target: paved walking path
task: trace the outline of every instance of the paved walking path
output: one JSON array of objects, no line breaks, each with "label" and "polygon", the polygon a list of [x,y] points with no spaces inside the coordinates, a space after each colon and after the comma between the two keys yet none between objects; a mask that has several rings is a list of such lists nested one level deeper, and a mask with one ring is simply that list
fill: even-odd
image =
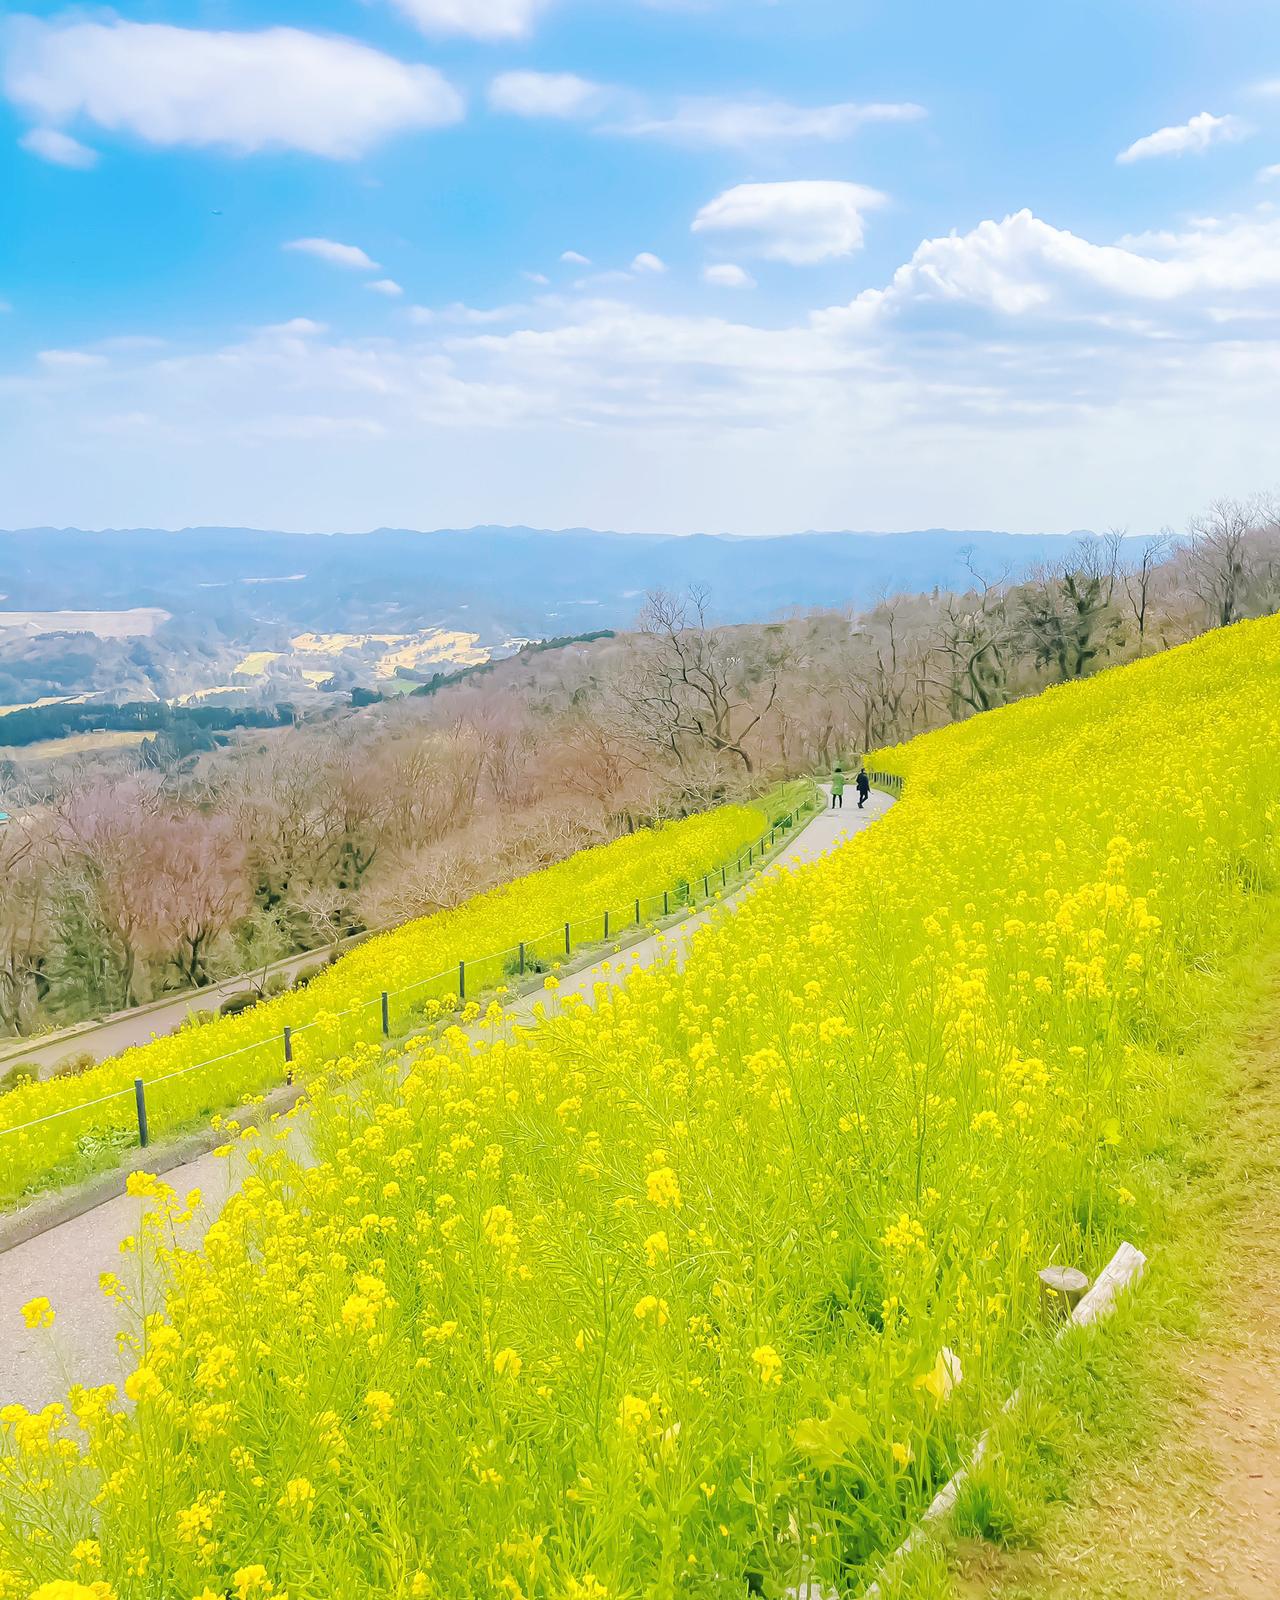
[{"label": "paved walking path", "polygon": [[[100,1294],[98,1279],[103,1271],[114,1271],[129,1282],[118,1248],[120,1240],[137,1232],[143,1207],[140,1201],[122,1195],[0,1256],[0,1406],[14,1401],[35,1408],[63,1395],[71,1383],[119,1382],[134,1363],[121,1364],[114,1344],[123,1322],[120,1307]],[[598,985],[622,982],[629,971],[672,956],[679,963],[694,932],[722,907],[732,905],[770,873],[811,863],[875,820],[894,803],[889,796],[875,790],[861,812],[851,791],[845,794],[845,808],[816,815],[762,873],[720,903],[628,948],[625,952],[565,978],[558,998],[577,993],[590,1002]],[[215,1218],[242,1176],[237,1165],[209,1154],[164,1174],[180,1196],[197,1187],[202,1193],[204,1226]],[[57,1318],[52,1332],[28,1332],[21,1319],[21,1306],[40,1294],[50,1298]],[[546,997],[536,990],[507,1008],[514,1022],[530,1021],[534,1005]]]},{"label": "paved walking path", "polygon": [[[238,974],[206,986],[107,1017],[99,1021],[91,1021],[26,1041],[7,1038],[0,1040],[0,1071],[21,1063],[41,1078],[49,1076],[57,1065],[69,1057],[89,1054],[100,1064],[134,1047],[171,1034],[192,1013],[216,1012],[224,1000],[249,989],[262,980],[264,969],[260,968],[249,974]],[[302,970],[324,964],[332,954],[346,953],[351,940],[288,957],[266,967],[266,974],[283,976],[290,984]]]}]

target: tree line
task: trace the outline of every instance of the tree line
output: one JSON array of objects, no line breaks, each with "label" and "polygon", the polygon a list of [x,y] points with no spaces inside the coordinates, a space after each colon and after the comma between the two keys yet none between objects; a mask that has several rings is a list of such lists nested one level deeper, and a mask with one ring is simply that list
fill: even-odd
[{"label": "tree line", "polygon": [[240,728],[270,728],[293,722],[294,708],[286,703],[270,707],[206,705],[174,706],[163,700],[118,703],[68,703],[26,707],[0,714],[0,746],[20,748],[37,742],[98,730],[145,730],[157,733],[180,733],[186,730],[225,731]]},{"label": "tree line", "polygon": [[[455,904],[487,887],[644,824],[759,791],[778,779],[808,772],[1193,638],[1207,629],[1280,610],[1280,521],[1270,501],[1218,501],[1181,536],[1085,538],[1069,559],[1013,579],[972,566],[962,590],[888,596],[862,612],[814,612],[751,625],[718,624],[709,593],[650,594],[634,630],[526,652],[422,696],[381,703],[314,725],[267,725],[253,744],[168,762],[160,749],[123,774],[85,762],[33,784],[0,787],[0,807],[14,819],[0,831],[0,1030],[22,1034],[261,967],[277,957]],[[225,708],[199,708],[190,714],[219,717]]]}]

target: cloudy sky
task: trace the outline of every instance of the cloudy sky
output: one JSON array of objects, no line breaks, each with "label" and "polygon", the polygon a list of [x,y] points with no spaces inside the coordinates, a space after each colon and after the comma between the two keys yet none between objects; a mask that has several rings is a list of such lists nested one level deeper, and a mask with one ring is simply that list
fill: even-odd
[{"label": "cloudy sky", "polygon": [[1031,529],[1179,524],[1213,495],[1280,487],[1280,6],[1254,0],[504,0],[142,0],[120,9],[35,7],[0,24],[0,526],[235,524],[325,530],[499,522],[684,532],[947,526]]}]

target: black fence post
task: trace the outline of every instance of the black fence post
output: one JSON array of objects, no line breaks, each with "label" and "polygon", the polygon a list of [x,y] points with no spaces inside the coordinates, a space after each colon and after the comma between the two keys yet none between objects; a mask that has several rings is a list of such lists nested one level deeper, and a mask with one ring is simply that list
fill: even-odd
[{"label": "black fence post", "polygon": [[465,960],[459,960],[459,997],[460,1001],[465,1001],[466,996],[465,981]]},{"label": "black fence post", "polygon": [[704,874],[703,883],[704,881],[704,899],[709,897],[709,879],[708,875]]},{"label": "black fence post", "polygon": [[727,886],[727,874],[725,866],[722,864],[721,871],[722,887]]},{"label": "black fence post", "polygon": [[639,926],[641,921],[641,902],[638,897],[635,902],[635,922],[636,926]]},{"label": "black fence post", "polygon": [[526,958],[525,953],[525,944],[522,940],[519,945],[519,972],[522,977],[525,973]]},{"label": "black fence post", "polygon": [[565,942],[565,952],[566,956],[571,955],[571,924],[567,921],[564,926]]},{"label": "black fence post", "polygon": [[149,1143],[149,1131],[144,1084],[142,1078],[136,1078],[134,1082],[136,1112],[140,1147],[145,1148]]},{"label": "black fence post", "polygon": [[603,926],[603,938],[605,942],[608,942],[610,935],[610,912],[606,909],[604,913]]},{"label": "black fence post", "polygon": [[381,991],[381,1020],[383,1037],[389,1037],[390,1030],[389,1023],[389,996],[387,991]]},{"label": "black fence post", "polygon": [[663,895],[663,916],[666,917],[669,913],[669,891],[664,888]]},{"label": "black fence post", "polygon": [[284,1059],[286,1066],[286,1084],[292,1084],[293,1079],[292,1064],[293,1059],[292,1040],[292,1030],[290,1026],[285,1026],[283,1030],[283,1041]]}]

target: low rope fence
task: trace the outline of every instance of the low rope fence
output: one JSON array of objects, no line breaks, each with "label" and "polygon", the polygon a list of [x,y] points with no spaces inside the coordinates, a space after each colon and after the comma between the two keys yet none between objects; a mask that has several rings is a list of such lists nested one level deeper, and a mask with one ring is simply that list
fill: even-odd
[{"label": "low rope fence", "polygon": [[5,1141],[64,1118],[80,1116],[112,1102],[132,1102],[132,1117],[124,1107],[115,1119],[92,1118],[83,1131],[96,1134],[136,1131],[137,1146],[144,1148],[151,1142],[155,1105],[147,1096],[163,1085],[237,1060],[237,1070],[221,1084],[220,1105],[190,1112],[185,1121],[233,1106],[274,1078],[293,1083],[297,1042],[311,1030],[323,1027],[332,1036],[325,1055],[344,1054],[359,1042],[388,1041],[420,1023],[463,1008],[480,995],[549,971],[583,949],[606,947],[676,915],[681,916],[710,903],[751,874],[817,802],[812,798],[780,816],[754,841],[704,873],[618,905],[603,907],[495,952],[461,960],[454,966],[397,990],[385,990],[341,1012],[328,1012],[233,1050],[152,1078],[135,1078],[132,1084],[0,1131],[0,1168]]}]

